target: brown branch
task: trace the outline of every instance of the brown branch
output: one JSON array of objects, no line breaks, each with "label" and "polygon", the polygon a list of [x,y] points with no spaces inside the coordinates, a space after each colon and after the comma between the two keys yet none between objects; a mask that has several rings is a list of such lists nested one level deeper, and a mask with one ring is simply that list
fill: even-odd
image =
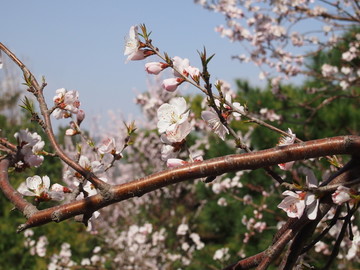
[{"label": "brown branch", "polygon": [[19,232],[29,227],[38,226],[52,221],[59,222],[70,218],[80,214],[88,214],[111,204],[137,196],[141,196],[152,191],[174,184],[184,181],[206,177],[212,175],[220,175],[228,172],[232,172],[242,170],[251,170],[286,162],[320,157],[328,155],[347,154],[356,154],[360,149],[360,136],[340,136],[331,138],[317,140],[285,146],[279,146],[269,149],[256,152],[226,156],[189,164],[176,168],[163,171],[141,178],[125,184],[113,186],[107,191],[81,200],[62,205],[39,211],[28,219],[26,223],[19,228]]},{"label": "brown branch", "polygon": [[312,15],[312,10],[308,8],[297,6],[295,7],[295,11],[302,12],[306,13],[308,16],[313,17],[321,17],[325,19],[329,19],[338,21],[353,22],[360,22],[360,19],[354,17],[350,14],[348,14],[349,17],[344,16],[340,16],[333,14],[325,12],[321,12],[320,14],[316,16]]},{"label": "brown branch", "polygon": [[35,206],[30,203],[24,199],[23,198],[21,194],[15,190],[9,182],[8,175],[8,170],[10,162],[8,159],[4,159],[0,161],[0,187],[4,194],[7,198],[16,208],[24,214],[24,216],[28,218],[38,211]]}]

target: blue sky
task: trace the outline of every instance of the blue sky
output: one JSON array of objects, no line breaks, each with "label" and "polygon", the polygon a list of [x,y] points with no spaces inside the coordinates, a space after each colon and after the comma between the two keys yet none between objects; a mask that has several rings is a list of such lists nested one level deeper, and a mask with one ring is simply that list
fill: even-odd
[{"label": "blue sky", "polygon": [[[248,78],[255,86],[258,82],[258,70],[251,64],[245,66],[230,57],[241,52],[239,44],[234,44],[221,37],[214,31],[214,27],[224,23],[223,16],[206,10],[189,0],[117,1],[72,0],[54,1],[39,0],[27,1],[13,0],[11,1],[1,1],[1,13],[2,25],[0,29],[0,40],[22,60],[39,79],[44,75],[48,84],[45,90],[47,99],[51,101],[56,89],[64,87],[69,90],[79,90],[83,109],[87,112],[87,122],[95,115],[106,115],[108,110],[122,111],[122,116],[139,115],[139,109],[133,102],[137,92],[144,92],[146,88],[146,81],[149,77],[144,70],[144,61],[125,63],[124,51],[124,39],[131,25],[143,23],[152,31],[153,42],[161,51],[165,51],[171,56],[178,56],[190,59],[191,65],[201,67],[197,52],[205,46],[209,54],[217,53],[209,67],[213,80],[223,79],[233,84],[236,78]],[[190,93],[191,88],[183,93]]]}]

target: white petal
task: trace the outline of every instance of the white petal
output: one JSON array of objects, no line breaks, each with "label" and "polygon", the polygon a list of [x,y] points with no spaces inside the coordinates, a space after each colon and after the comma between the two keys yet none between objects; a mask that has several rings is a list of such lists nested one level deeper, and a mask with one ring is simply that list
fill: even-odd
[{"label": "white petal", "polygon": [[183,97],[175,97],[177,98],[172,98],[169,103],[170,104],[175,107],[175,110],[179,116],[180,115],[182,114],[187,110],[187,106],[186,101]]},{"label": "white petal", "polygon": [[315,220],[317,216],[319,201],[320,200],[316,200],[310,205],[308,205],[307,211],[307,215],[310,220]]},{"label": "white petal", "polygon": [[29,188],[27,189],[35,190],[42,184],[42,180],[40,176],[36,175],[32,177],[28,177],[26,180],[26,186]]},{"label": "white petal", "polygon": [[44,177],[43,175],[42,181],[46,190],[48,190],[50,187],[50,181],[49,177],[45,175]]},{"label": "white petal", "polygon": [[28,196],[35,196],[35,193],[32,192],[28,190],[27,185],[26,186],[25,182],[22,182],[18,188],[17,191],[23,195]]}]

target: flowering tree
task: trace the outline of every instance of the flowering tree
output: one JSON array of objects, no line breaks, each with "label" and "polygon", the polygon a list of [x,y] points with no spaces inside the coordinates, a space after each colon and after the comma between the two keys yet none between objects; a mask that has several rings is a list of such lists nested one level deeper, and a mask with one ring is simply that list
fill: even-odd
[{"label": "flowering tree", "polygon": [[[29,130],[19,130],[15,135],[15,143],[8,137],[0,137],[1,161],[0,187],[7,198],[27,219],[18,228],[18,232],[25,231],[27,239],[32,237],[30,228],[74,218],[83,223],[94,233],[104,233],[106,246],[111,252],[103,252],[101,247],[94,248],[92,257],[83,259],[81,265],[103,265],[109,258],[116,265],[128,269],[163,269],[192,265],[196,253],[206,249],[206,242],[191,220],[196,220],[209,198],[195,206],[190,198],[201,193],[195,187],[200,186],[217,195],[226,193],[243,204],[251,206],[254,217],[243,216],[242,221],[247,230],[242,241],[244,245],[270,226],[262,218],[269,213],[274,217],[280,214],[267,205],[277,201],[278,209],[284,210],[288,218],[277,224],[278,229],[260,251],[245,256],[240,244],[235,242],[209,249],[213,262],[212,268],[237,269],[265,269],[274,264],[284,269],[305,267],[311,261],[307,255],[312,248],[322,249],[328,260],[323,266],[327,269],[339,255],[357,264],[359,229],[355,223],[358,218],[359,196],[359,158],[360,140],[355,129],[344,135],[304,141],[299,139],[302,129],[281,129],[275,123],[286,122],[286,117],[275,112],[273,108],[263,107],[258,113],[222,80],[212,82],[208,65],[214,55],[208,56],[205,49],[199,53],[202,67],[191,66],[188,59],[162,53],[153,43],[145,25],[131,26],[125,47],[126,61],[141,60],[152,57],[157,61],[145,63],[146,72],[153,75],[164,74],[168,69],[171,75],[137,97],[136,102],[142,106],[146,121],[138,129],[133,122],[127,122],[121,131],[108,129],[98,131],[102,138],[95,142],[80,128],[86,114],[81,108],[78,90],[57,89],[51,108],[44,98],[45,80],[40,83],[22,61],[0,42],[0,48],[23,72],[26,86],[38,105],[38,110],[30,99],[25,98],[22,105],[41,128],[52,146],[45,151],[45,144],[40,135]],[[217,4],[201,3],[208,8],[225,13],[232,30],[219,29],[236,41],[251,40],[250,60],[258,64],[266,64],[289,77],[301,72],[293,65],[303,65],[302,56],[294,56],[275,46],[276,42],[286,44],[288,39],[310,42],[308,38],[286,30],[283,20],[295,23],[310,17],[317,17],[337,28],[337,20],[346,21],[341,30],[351,22],[358,22],[359,8],[356,1],[345,2],[355,7],[353,15],[338,3],[328,4],[336,11],[343,10],[338,16],[319,8],[310,9],[305,2],[276,1],[269,4],[275,14],[267,15],[261,12],[266,3],[256,6],[250,1],[240,2],[255,16],[248,18],[247,24],[255,29],[253,34],[234,20],[246,18],[234,1],[221,1]],[[358,99],[358,62],[360,38],[355,30],[349,34],[352,41],[343,48],[339,40],[322,42],[318,50],[337,46],[342,50],[341,60],[352,66],[350,71],[330,64],[322,64],[321,72],[311,71],[325,82],[329,81],[352,94],[343,94],[349,99]],[[59,158],[64,164],[61,185],[45,175],[31,175],[18,187],[14,187],[10,179],[13,174],[41,166],[45,158]],[[243,175],[259,168],[268,175],[264,183],[247,183],[248,187],[256,191],[261,199],[259,204],[248,194],[240,197],[237,191],[244,186]],[[270,131],[278,137],[278,144],[264,150],[253,150],[254,125]],[[340,97],[338,92],[317,87],[314,94],[321,103],[306,119],[309,126],[319,110]],[[53,270],[77,265],[71,258],[70,245],[64,243],[59,254],[54,254],[49,265]],[[64,146],[60,145],[54,134],[51,118],[70,118]],[[189,84],[201,91],[200,105],[193,110],[196,98],[179,96],[178,89],[184,84]],[[222,153],[217,146],[217,157],[208,158],[207,151],[212,148],[211,141],[215,141],[231,154]],[[175,224],[165,224],[169,217],[182,213],[179,205],[195,211],[189,211]],[[135,218],[135,214],[147,215],[142,212],[154,213],[157,224]],[[46,237],[37,241],[37,254],[41,256],[47,243]],[[215,203],[220,207],[227,207],[229,201],[222,195]],[[271,79],[273,88],[280,89],[279,77]],[[172,233],[177,242],[173,247],[166,241]],[[325,246],[325,239],[330,234],[333,247]],[[231,254],[229,246],[238,246],[238,253]],[[280,62],[268,62],[268,52]],[[130,226],[122,227],[118,223],[119,219],[125,220]],[[278,190],[284,191],[282,201],[275,195]],[[48,201],[65,201],[59,204],[47,206]],[[342,243],[348,244],[348,249],[340,253]],[[166,203],[171,206],[169,211],[160,208]],[[313,103],[304,103],[300,107],[310,107]],[[32,202],[23,197],[34,196]],[[279,97],[281,92],[275,91],[275,97]],[[246,127],[237,128],[238,123]],[[320,171],[323,175],[322,181],[319,176]]]}]

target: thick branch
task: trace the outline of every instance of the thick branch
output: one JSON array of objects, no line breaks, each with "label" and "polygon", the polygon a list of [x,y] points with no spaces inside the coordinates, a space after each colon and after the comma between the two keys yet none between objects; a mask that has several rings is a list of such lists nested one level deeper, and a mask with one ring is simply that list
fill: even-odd
[{"label": "thick branch", "polygon": [[287,146],[280,146],[266,150],[256,152],[234,155],[230,155],[201,162],[197,162],[157,173],[138,179],[128,183],[115,186],[105,193],[99,194],[77,201],[47,209],[39,211],[30,218],[27,221],[19,230],[36,226],[53,221],[58,222],[75,216],[81,214],[90,213],[111,204],[137,196],[141,196],[152,191],[180,182],[205,177],[212,175],[220,175],[228,172],[232,172],[242,170],[256,169],[281,163],[330,155],[347,154],[354,154],[360,151],[360,136],[341,136],[336,137],[305,142]]},{"label": "thick branch", "polygon": [[34,206],[24,199],[23,198],[21,194],[15,190],[9,182],[8,175],[8,170],[10,162],[8,159],[4,159],[0,161],[0,187],[4,194],[11,203],[28,218],[32,216],[34,213],[38,211],[35,206]]}]

